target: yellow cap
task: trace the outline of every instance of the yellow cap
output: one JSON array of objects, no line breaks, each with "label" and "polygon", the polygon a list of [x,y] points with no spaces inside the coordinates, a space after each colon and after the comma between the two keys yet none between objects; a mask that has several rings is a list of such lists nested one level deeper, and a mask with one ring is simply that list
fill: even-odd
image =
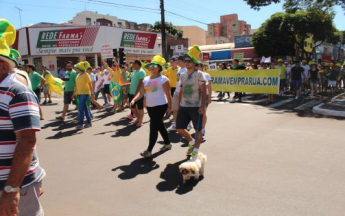
[{"label": "yellow cap", "polygon": [[10,47],[14,44],[16,37],[16,31],[14,27],[8,20],[4,19],[0,19],[0,58],[10,64],[10,68],[14,68],[17,64],[17,62],[13,59],[11,57],[11,51]]},{"label": "yellow cap", "polygon": [[283,59],[280,58],[280,60],[279,58],[277,62],[284,62]]},{"label": "yellow cap", "polygon": [[160,53],[156,55],[155,55],[149,64],[146,65],[146,67],[149,67],[153,65],[158,65],[162,67],[162,69],[165,65],[166,61],[163,57],[161,53]]},{"label": "yellow cap", "polygon": [[200,57],[201,53],[201,51],[198,45],[194,45],[188,52],[186,55],[186,56],[190,57],[195,64],[196,64],[200,63],[198,61]]}]

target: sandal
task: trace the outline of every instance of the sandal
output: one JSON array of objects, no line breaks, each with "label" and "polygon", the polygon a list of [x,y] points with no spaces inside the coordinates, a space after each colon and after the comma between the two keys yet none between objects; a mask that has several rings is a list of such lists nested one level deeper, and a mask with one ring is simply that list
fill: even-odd
[{"label": "sandal", "polygon": [[145,158],[149,158],[153,156],[152,155],[151,152],[150,152],[146,150],[147,151],[145,151],[139,154],[141,155],[141,156]]},{"label": "sandal", "polygon": [[55,118],[57,119],[55,120],[59,120],[63,121],[66,120],[62,117],[60,116]]},{"label": "sandal", "polygon": [[161,153],[162,152],[166,151],[171,150],[172,146],[171,144],[166,144],[168,145],[165,145],[161,148],[160,149]]}]

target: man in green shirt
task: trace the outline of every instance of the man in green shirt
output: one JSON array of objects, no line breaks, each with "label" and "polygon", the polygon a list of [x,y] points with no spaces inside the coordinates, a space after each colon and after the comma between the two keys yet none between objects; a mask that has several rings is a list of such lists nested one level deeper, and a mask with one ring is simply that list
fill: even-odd
[{"label": "man in green shirt", "polygon": [[73,70],[73,63],[70,61],[68,61],[66,65],[66,72],[64,77],[63,80],[65,82],[64,93],[64,105],[62,115],[56,118],[57,120],[61,120],[63,121],[65,120],[65,116],[69,108],[69,104],[73,101],[77,74],[76,71]]},{"label": "man in green shirt", "polygon": [[280,78],[280,94],[278,95],[282,96],[284,91],[285,91],[286,83],[286,75],[287,69],[285,65],[283,63],[283,59],[278,59],[278,63],[275,68],[279,70]]},{"label": "man in green shirt", "polygon": [[[43,90],[45,101],[44,99],[43,105],[47,104],[48,103],[51,104],[52,102],[51,98],[51,94],[49,90],[49,85],[44,85],[42,90]],[[42,74],[44,79],[47,80],[47,76],[52,74],[50,72],[45,65],[44,67],[43,65],[43,72]],[[47,103],[47,99],[47,98],[49,99]]]},{"label": "man in green shirt", "polygon": [[[144,79],[146,75],[145,71],[141,68],[141,63],[139,60],[135,60],[133,64],[133,70],[134,72],[131,78],[130,90],[129,97],[129,103],[131,103],[131,102],[135,96],[142,87],[143,83],[143,79]],[[133,122],[138,125],[137,126],[137,127],[141,127],[142,125],[144,113],[144,98],[142,98],[136,102],[131,109],[137,118],[137,121]]]},{"label": "man in green shirt", "polygon": [[[44,84],[45,84],[45,80],[40,74],[35,71],[35,66],[30,64],[29,64],[27,65],[26,66],[26,70],[29,75],[30,80],[32,89],[36,95],[38,100],[38,103],[40,103],[41,99],[41,90]],[[40,119],[43,120],[44,120],[43,113],[41,107],[39,107],[40,115]]]}]

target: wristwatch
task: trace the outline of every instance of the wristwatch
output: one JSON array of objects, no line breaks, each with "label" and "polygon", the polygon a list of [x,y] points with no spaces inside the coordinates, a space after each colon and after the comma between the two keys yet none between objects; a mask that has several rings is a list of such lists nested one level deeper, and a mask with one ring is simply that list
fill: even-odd
[{"label": "wristwatch", "polygon": [[19,192],[20,190],[20,188],[15,188],[11,186],[7,185],[9,186],[5,186],[4,188],[4,190],[6,193]]}]

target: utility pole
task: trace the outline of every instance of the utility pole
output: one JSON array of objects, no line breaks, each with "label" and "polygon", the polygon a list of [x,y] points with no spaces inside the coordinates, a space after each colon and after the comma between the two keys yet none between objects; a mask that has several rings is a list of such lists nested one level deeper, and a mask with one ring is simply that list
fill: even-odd
[{"label": "utility pole", "polygon": [[168,58],[167,54],[167,50],[166,35],[165,26],[166,28],[165,23],[165,13],[164,4],[164,0],[160,0],[161,17],[161,25],[162,41],[162,53],[164,58],[166,59]]},{"label": "utility pole", "polygon": [[14,6],[17,10],[18,8],[20,20],[20,28],[22,28],[22,24],[21,13],[22,10],[18,7]]}]

